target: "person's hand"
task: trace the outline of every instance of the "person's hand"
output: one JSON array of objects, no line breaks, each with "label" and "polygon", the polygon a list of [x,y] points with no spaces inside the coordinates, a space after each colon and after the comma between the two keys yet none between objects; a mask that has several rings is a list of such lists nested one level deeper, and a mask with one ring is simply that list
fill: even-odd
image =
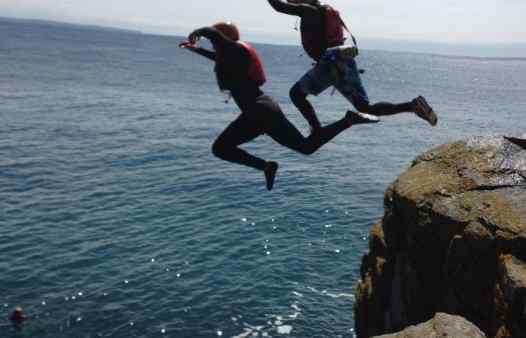
[{"label": "person's hand", "polygon": [[179,46],[180,48],[187,49],[192,51],[196,49],[198,47],[195,45],[188,41],[185,41],[179,44]]}]

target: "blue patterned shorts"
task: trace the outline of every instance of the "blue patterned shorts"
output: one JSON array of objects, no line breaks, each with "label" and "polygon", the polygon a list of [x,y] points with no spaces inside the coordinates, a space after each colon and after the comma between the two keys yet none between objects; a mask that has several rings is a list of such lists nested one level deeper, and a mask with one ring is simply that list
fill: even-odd
[{"label": "blue patterned shorts", "polygon": [[363,86],[357,66],[354,58],[350,58],[344,62],[339,64],[338,71],[334,62],[337,56],[333,54],[338,52],[333,50],[326,51],[321,60],[298,81],[299,86],[305,94],[318,95],[329,87],[333,86],[349,101],[355,106],[369,105],[369,100],[366,92]]}]

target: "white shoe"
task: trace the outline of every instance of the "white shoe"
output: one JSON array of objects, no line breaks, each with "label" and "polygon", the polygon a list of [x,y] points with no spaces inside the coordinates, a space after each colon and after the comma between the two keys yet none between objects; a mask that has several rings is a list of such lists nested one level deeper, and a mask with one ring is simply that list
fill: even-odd
[{"label": "white shoe", "polygon": [[363,113],[359,112],[354,112],[350,110],[346,112],[346,118],[350,125],[372,123],[376,123],[381,122],[379,118],[373,115]]}]

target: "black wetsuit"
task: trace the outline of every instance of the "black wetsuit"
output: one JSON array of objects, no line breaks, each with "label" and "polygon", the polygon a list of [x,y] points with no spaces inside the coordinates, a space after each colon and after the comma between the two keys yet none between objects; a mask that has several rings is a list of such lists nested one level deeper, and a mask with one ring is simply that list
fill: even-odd
[{"label": "black wetsuit", "polygon": [[[239,148],[241,144],[251,141],[260,135],[266,134],[280,144],[303,154],[311,154],[351,125],[344,118],[332,124],[322,128],[317,133],[305,138],[298,130],[285,116],[278,105],[268,96],[264,94],[261,90],[248,76],[248,69],[250,62],[250,57],[247,51],[239,44],[225,37],[215,29],[208,29],[201,35],[211,40],[216,48],[221,48],[223,57],[221,62],[216,61],[215,71],[220,88],[230,90],[234,100],[241,110],[241,114],[223,131],[213,144],[212,151],[218,157],[224,160],[249,166],[263,171],[267,162]],[[216,59],[215,53],[201,49],[196,52],[211,59]]]}]

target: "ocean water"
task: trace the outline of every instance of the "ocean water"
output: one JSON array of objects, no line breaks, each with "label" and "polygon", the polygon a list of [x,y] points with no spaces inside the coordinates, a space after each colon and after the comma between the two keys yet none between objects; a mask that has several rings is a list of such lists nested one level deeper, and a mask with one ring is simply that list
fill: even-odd
[{"label": "ocean water", "polygon": [[[497,134],[519,135],[525,132],[526,59],[482,59],[364,50],[357,61],[367,72],[362,76],[372,101],[402,101],[424,94],[440,116],[436,129],[409,114],[385,118],[379,125],[352,127],[313,156],[302,156],[282,147],[264,136],[245,146],[250,152],[281,163],[274,191],[267,192],[260,172],[215,159],[210,150],[213,140],[239,113],[234,103],[225,104],[216,87],[210,61],[176,48],[181,38],[1,20],[0,31],[0,337],[237,337],[353,337],[353,291],[359,276],[360,261],[367,248],[368,228],[383,215],[383,194],[388,184],[409,165],[414,157],[433,146],[474,135]],[[278,101],[289,118],[305,133],[308,126],[288,100],[288,89],[311,65],[298,46],[256,45],[268,72],[269,83],[263,88]],[[339,95],[328,92],[312,100],[323,123],[340,118],[349,106]],[[15,306],[23,306],[31,318],[19,332],[5,319]]]}]

